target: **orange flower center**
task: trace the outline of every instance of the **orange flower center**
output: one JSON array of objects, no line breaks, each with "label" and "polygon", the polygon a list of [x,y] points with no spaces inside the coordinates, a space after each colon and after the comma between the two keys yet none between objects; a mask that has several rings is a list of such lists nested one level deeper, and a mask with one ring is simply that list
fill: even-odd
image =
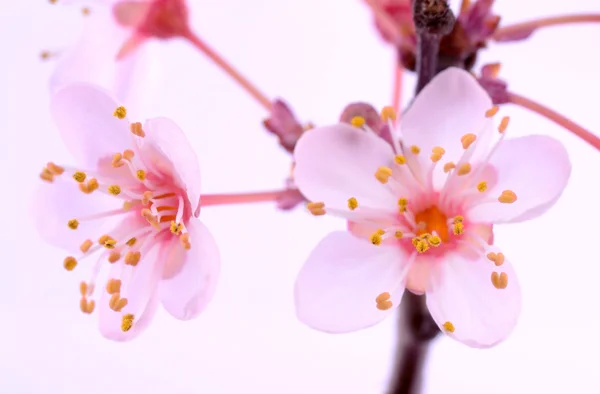
[{"label": "orange flower center", "polygon": [[426,233],[433,234],[434,231],[444,243],[449,240],[448,219],[446,215],[436,206],[432,206],[416,214],[415,219],[417,226],[416,235],[420,236]]}]

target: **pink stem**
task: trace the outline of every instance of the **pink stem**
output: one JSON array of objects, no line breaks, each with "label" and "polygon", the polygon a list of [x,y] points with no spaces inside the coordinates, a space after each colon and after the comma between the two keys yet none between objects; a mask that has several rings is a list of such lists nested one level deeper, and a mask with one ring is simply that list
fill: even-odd
[{"label": "pink stem", "polygon": [[600,14],[580,14],[578,15],[568,15],[544,18],[526,22],[519,23],[507,26],[501,27],[495,32],[494,37],[496,39],[501,39],[502,36],[510,36],[511,34],[523,31],[532,31],[539,28],[575,23],[587,23],[600,22]]},{"label": "pink stem", "polygon": [[223,58],[213,49],[209,45],[199,38],[196,34],[189,32],[185,36],[192,44],[209,58],[228,75],[232,78],[248,93],[255,99],[270,113],[272,109],[272,102],[255,86]]},{"label": "pink stem", "polygon": [[276,201],[281,197],[285,196],[290,190],[281,190],[279,191],[259,192],[235,194],[217,194],[201,195],[201,205],[204,207],[218,205],[230,205],[251,203],[272,202]]},{"label": "pink stem", "polygon": [[600,150],[600,138],[577,124],[556,112],[540,104],[522,96],[509,92],[508,94],[509,98],[509,102],[530,110],[543,116],[568,130],[598,150]]}]

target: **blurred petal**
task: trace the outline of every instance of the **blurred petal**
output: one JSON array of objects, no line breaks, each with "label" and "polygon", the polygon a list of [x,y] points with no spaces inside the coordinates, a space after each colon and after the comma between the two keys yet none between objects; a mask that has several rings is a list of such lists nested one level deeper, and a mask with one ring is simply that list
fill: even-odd
[{"label": "blurred petal", "polygon": [[[571,171],[571,164],[565,147],[558,141],[550,137],[539,135],[532,135],[503,141],[489,162],[495,169],[498,179],[484,194],[491,202],[473,206],[468,213],[471,220],[482,222],[491,222],[498,223],[517,222],[530,219],[540,215],[550,208],[558,199],[567,185]],[[501,203],[496,200],[504,190],[512,190],[517,196],[517,200],[511,204]]]},{"label": "blurred petal", "polygon": [[312,328],[325,332],[340,333],[353,331],[369,327],[381,321],[391,313],[394,308],[385,311],[377,309],[375,300],[381,293],[389,292],[394,307],[398,306],[404,291],[402,273],[407,260],[401,249],[393,246],[374,246],[370,242],[354,237],[350,232],[334,232],[325,237],[312,252],[297,276],[295,287],[295,297],[296,313],[300,321]]},{"label": "blurred petal", "polygon": [[[494,346],[507,338],[516,325],[521,309],[521,289],[515,272],[510,262],[505,261],[501,266],[497,266],[483,255],[480,259],[475,261],[463,258],[460,254],[453,254],[446,260],[436,265],[434,269],[430,288],[427,292],[427,306],[432,316],[443,331],[453,338],[471,347],[485,348]],[[499,289],[493,285],[491,277],[494,272],[506,274],[508,279],[507,288]],[[450,322],[454,328],[454,332],[449,332],[444,327],[445,322]]]},{"label": "blurred petal", "polygon": [[387,209],[395,207],[397,198],[391,191],[389,187],[380,183],[374,176],[380,166],[395,167],[393,150],[387,143],[375,135],[342,123],[336,125],[316,128],[305,133],[298,142],[294,154],[296,165],[294,171],[294,179],[302,194],[311,200],[317,202],[324,202],[326,206],[331,206],[336,208],[347,209],[347,200],[351,197],[358,198],[359,204],[375,208],[382,208]]},{"label": "blurred petal", "polygon": [[130,132],[130,124],[127,118],[119,119],[112,114],[119,105],[108,92],[98,87],[84,84],[74,84],[59,90],[53,97],[51,103],[51,111],[64,142],[78,162],[92,169],[96,168],[101,160],[111,159],[115,153],[120,152],[132,147],[133,136]]},{"label": "blurred petal", "polygon": [[165,258],[166,265],[172,267],[179,267],[178,272],[171,274],[169,279],[163,279],[160,285],[160,297],[164,307],[171,315],[180,320],[188,320],[197,317],[206,307],[211,300],[216,289],[220,271],[220,256],[216,242],[204,224],[198,221],[191,221],[187,226],[192,246],[190,250],[185,250],[177,237],[172,240]]},{"label": "blurred petal", "polygon": [[172,176],[178,187],[185,189],[193,213],[198,217],[200,206],[200,170],[197,156],[182,130],[172,120],[165,118],[155,118],[147,121],[144,126],[145,137],[137,140],[142,162],[155,173]]}]

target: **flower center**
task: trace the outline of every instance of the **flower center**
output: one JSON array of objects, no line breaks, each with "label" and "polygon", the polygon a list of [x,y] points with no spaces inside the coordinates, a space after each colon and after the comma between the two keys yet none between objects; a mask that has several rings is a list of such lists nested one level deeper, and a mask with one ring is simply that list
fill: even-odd
[{"label": "flower center", "polygon": [[415,232],[417,236],[421,236],[424,234],[437,234],[440,238],[442,242],[447,242],[450,238],[448,228],[448,217],[436,206],[432,206],[415,214],[415,221],[417,225],[417,228]]}]

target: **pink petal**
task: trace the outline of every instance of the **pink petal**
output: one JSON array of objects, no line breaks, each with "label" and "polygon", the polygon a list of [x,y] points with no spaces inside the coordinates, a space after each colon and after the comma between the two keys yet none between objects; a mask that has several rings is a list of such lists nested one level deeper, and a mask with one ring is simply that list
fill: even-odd
[{"label": "pink petal", "polygon": [[[516,274],[510,262],[506,261],[498,267],[483,255],[476,261],[464,258],[458,254],[453,254],[434,268],[431,287],[427,292],[427,306],[432,316],[443,331],[453,338],[471,347],[485,348],[494,346],[507,338],[517,323],[521,308],[521,291]],[[493,272],[506,273],[508,277],[508,286],[504,289],[497,289],[492,283],[491,277]],[[455,329],[453,333],[448,332],[443,326],[446,322],[451,322]]]},{"label": "pink petal", "polygon": [[51,184],[45,182],[39,185],[33,197],[32,212],[36,227],[41,237],[46,241],[60,248],[67,250],[76,255],[80,253],[79,248],[82,242],[88,239],[96,240],[101,235],[102,227],[106,220],[81,221],[76,230],[70,229],[67,224],[69,220],[121,208],[121,204],[114,197],[99,193],[85,194],[80,191],[77,183],[73,180],[57,180]]},{"label": "pink petal", "polygon": [[[484,194],[484,198],[489,198],[491,202],[475,206],[467,213],[472,221],[500,223],[517,222],[530,219],[542,214],[556,202],[565,188],[569,179],[571,171],[571,164],[566,150],[560,142],[550,137],[539,135],[532,135],[503,141],[489,162],[496,169],[498,180]],[[499,203],[496,198],[505,190],[512,190],[517,196],[517,200],[511,204]]]},{"label": "pink petal", "polygon": [[[432,164],[430,156],[434,147],[442,147],[446,152],[443,157],[442,164],[451,161],[457,163],[464,151],[461,141],[461,137],[468,133],[474,133],[478,139],[474,154],[475,159],[488,149],[493,129],[492,120],[485,117],[485,112],[491,108],[493,104],[489,96],[470,73],[457,68],[449,68],[439,74],[419,93],[402,118],[400,126],[402,133],[404,146],[409,147],[416,145],[422,150],[417,157],[408,152],[407,159],[412,160],[408,163],[423,169],[430,168]],[[438,165],[434,174],[434,185],[440,186],[446,175],[442,172],[443,165]]]},{"label": "pink petal", "polygon": [[[164,261],[167,251],[164,245],[157,245],[146,253],[142,252],[142,257],[138,264],[134,267],[124,264],[122,260],[112,265],[107,279],[122,279],[120,296],[128,300],[127,305],[119,312],[113,311],[109,306],[110,294],[106,291],[105,286],[98,286],[98,291],[102,292],[99,306],[99,327],[103,336],[116,341],[127,341],[133,339],[145,330],[153,318],[156,307],[158,286]],[[127,332],[121,329],[122,317],[127,314],[133,314],[135,318],[131,329]]]},{"label": "pink petal", "polygon": [[67,85],[84,82],[104,87],[113,93],[121,102],[125,103],[130,113],[137,114],[147,93],[149,80],[146,76],[146,69],[151,64],[147,59],[145,51],[136,51],[135,56],[130,56],[120,61],[116,62],[116,56],[128,37],[132,34],[131,30],[119,26],[115,21],[109,6],[95,6],[86,21],[84,30],[75,45],[62,56],[50,80],[50,87],[52,94]]},{"label": "pink petal", "polygon": [[82,84],[74,84],[59,90],[53,97],[51,103],[51,110],[64,142],[78,162],[91,169],[99,166],[99,161],[109,159],[116,153],[132,147],[132,135],[130,131],[130,125],[127,119],[119,119],[112,114],[119,105],[106,91],[98,87]]},{"label": "pink petal", "polygon": [[379,322],[389,315],[394,308],[384,311],[377,309],[375,300],[381,293],[389,292],[395,308],[399,304],[404,290],[402,272],[407,258],[400,249],[392,246],[376,246],[367,241],[355,237],[348,232],[334,232],[325,237],[312,252],[297,276],[295,287],[295,301],[296,313],[300,321],[312,328],[325,332],[336,333],[349,332],[369,327]]},{"label": "pink petal", "polygon": [[114,17],[119,24],[123,26],[135,28],[143,21],[150,7],[150,1],[145,2],[137,0],[138,1],[120,1],[113,5],[113,13]]},{"label": "pink petal", "polygon": [[347,209],[347,200],[352,197],[357,198],[360,204],[374,208],[386,208],[395,207],[397,198],[390,190],[388,186],[377,181],[374,174],[380,166],[394,167],[394,154],[391,147],[384,141],[373,133],[369,133],[346,124],[341,123],[336,125],[316,128],[303,134],[296,146],[294,153],[296,164],[294,172],[295,181],[302,194],[313,201],[324,202],[326,206]]},{"label": "pink petal", "polygon": [[191,221],[187,225],[192,245],[191,250],[185,250],[178,239],[173,239],[165,260],[168,265],[181,267],[179,271],[173,276],[168,279],[163,279],[160,285],[160,295],[164,308],[174,317],[181,320],[188,320],[197,317],[206,307],[211,300],[216,289],[220,271],[220,256],[216,242],[204,224],[198,221]]},{"label": "pink petal", "polygon": [[147,120],[144,126],[145,138],[137,140],[142,161],[152,170],[168,177],[172,177],[177,186],[186,191],[188,200],[195,215],[198,216],[200,207],[200,170],[197,157],[183,131],[171,120],[163,117]]}]

